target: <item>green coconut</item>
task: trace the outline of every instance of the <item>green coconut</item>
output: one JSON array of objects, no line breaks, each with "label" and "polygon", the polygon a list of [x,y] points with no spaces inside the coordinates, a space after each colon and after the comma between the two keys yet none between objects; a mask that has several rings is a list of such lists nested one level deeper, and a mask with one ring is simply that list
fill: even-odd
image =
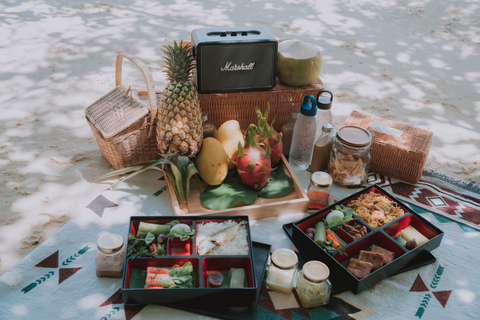
[{"label": "green coconut", "polygon": [[320,74],[322,66],[322,57],[319,49],[312,44],[294,39],[281,42],[278,46],[277,75],[281,82],[290,86],[305,86],[311,84]]}]

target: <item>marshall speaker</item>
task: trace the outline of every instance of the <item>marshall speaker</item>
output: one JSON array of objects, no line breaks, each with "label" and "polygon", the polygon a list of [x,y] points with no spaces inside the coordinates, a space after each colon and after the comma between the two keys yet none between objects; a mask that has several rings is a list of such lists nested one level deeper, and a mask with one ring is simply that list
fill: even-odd
[{"label": "marshall speaker", "polygon": [[276,84],[276,65],[278,44],[276,40],[265,27],[247,27],[243,28],[226,28],[222,29],[212,28],[193,29],[191,36],[192,51],[196,64],[193,70],[193,77],[199,93],[226,92],[252,90],[266,90],[274,88]]}]

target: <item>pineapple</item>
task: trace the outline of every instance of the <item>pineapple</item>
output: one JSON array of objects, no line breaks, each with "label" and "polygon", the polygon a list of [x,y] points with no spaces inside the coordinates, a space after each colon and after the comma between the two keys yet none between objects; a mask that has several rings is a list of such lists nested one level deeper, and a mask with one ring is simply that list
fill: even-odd
[{"label": "pineapple", "polygon": [[164,67],[167,79],[169,83],[162,94],[157,122],[157,144],[162,157],[170,153],[186,157],[194,156],[200,149],[203,140],[202,113],[199,103],[197,91],[193,84],[189,80],[189,76],[190,72],[193,67],[193,57],[191,53],[190,45],[183,45],[182,40],[178,45],[175,40],[173,47],[169,45],[165,45],[163,51],[165,55],[165,62]]}]

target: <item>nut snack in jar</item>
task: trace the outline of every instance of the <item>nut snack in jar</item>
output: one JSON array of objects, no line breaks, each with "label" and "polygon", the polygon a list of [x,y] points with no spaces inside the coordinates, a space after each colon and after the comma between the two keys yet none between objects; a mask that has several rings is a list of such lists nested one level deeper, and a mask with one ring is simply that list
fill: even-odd
[{"label": "nut snack in jar", "polygon": [[328,164],[328,171],[332,177],[334,182],[341,186],[359,186],[365,182],[371,161],[370,149],[372,144],[372,134],[367,130],[361,127],[350,125],[346,125],[339,129],[335,137],[330,160]]},{"label": "nut snack in jar", "polygon": [[285,294],[290,294],[293,289],[294,280],[296,275],[297,270],[298,258],[295,252],[291,250],[282,248],[283,249],[278,249],[273,252],[271,258],[271,263],[267,270],[266,285],[267,289],[276,291]]},{"label": "nut snack in jar", "polygon": [[307,308],[329,304],[329,302],[331,291],[331,284],[328,279],[330,272],[327,265],[319,261],[311,260],[303,265],[302,272],[298,274],[296,289],[297,293],[302,304],[305,308]]}]

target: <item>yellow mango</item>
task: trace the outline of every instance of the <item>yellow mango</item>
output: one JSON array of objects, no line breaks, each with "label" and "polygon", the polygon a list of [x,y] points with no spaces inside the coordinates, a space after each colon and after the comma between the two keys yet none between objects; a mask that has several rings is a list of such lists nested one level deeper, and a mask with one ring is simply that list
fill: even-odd
[{"label": "yellow mango", "polygon": [[200,176],[208,185],[218,185],[223,182],[228,172],[228,163],[229,161],[221,143],[216,139],[212,137],[206,137],[203,141],[201,149],[196,158],[196,166]]},{"label": "yellow mango", "polygon": [[235,162],[237,157],[238,151],[238,143],[239,141],[243,147],[244,145],[244,139],[238,120],[230,120],[225,122],[219,127],[217,132],[216,139],[220,142],[228,157],[228,158],[232,160],[228,162],[228,170],[235,168]]}]

